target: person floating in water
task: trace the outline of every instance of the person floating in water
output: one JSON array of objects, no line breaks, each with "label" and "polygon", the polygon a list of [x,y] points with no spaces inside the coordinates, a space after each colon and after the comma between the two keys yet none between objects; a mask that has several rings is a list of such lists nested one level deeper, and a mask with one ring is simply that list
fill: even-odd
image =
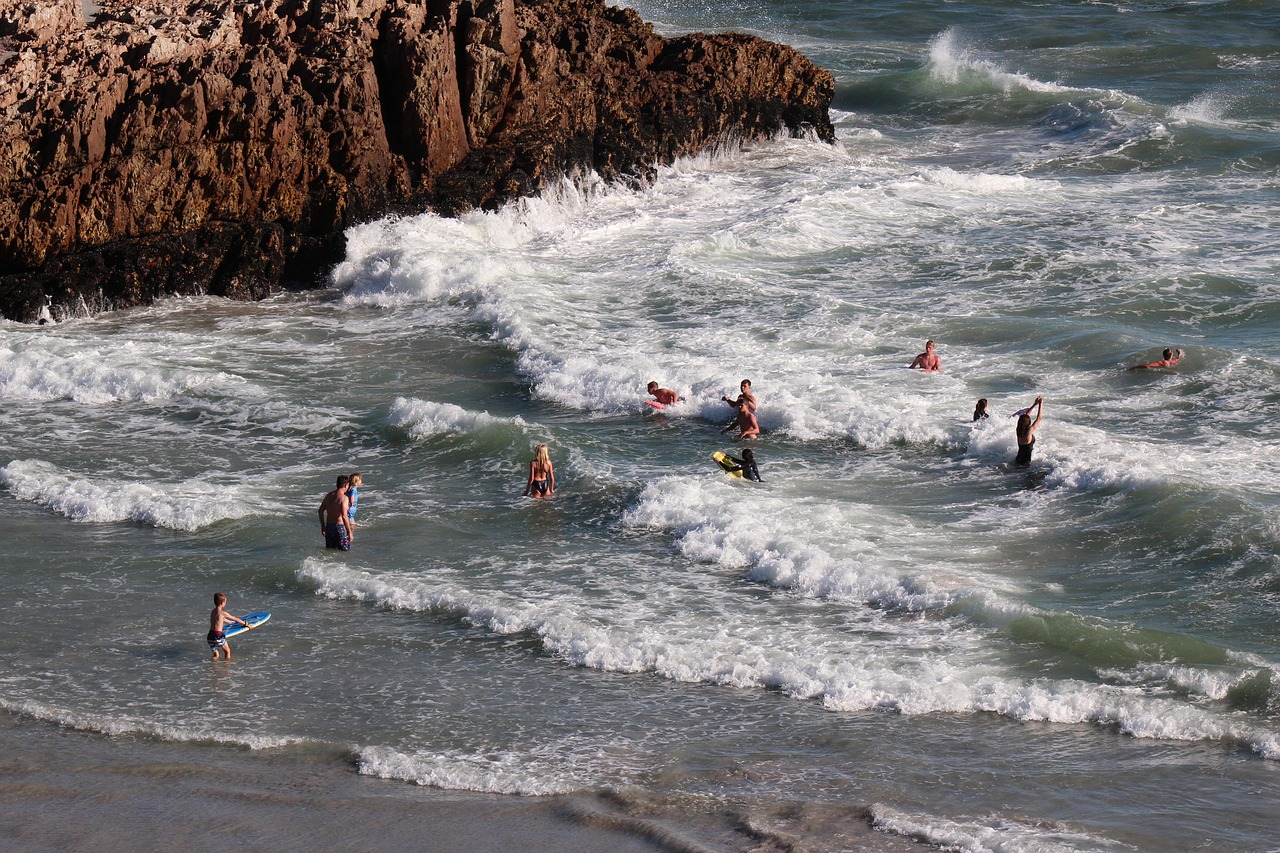
[{"label": "person floating in water", "polygon": [[[1034,434],[1041,422],[1043,414],[1043,396],[1037,396],[1031,406],[1019,412],[1016,428],[1016,434],[1018,449],[1015,464],[1021,466],[1026,466],[1030,464],[1035,440]],[[1033,422],[1030,413],[1034,408],[1036,415]]]},{"label": "person floating in water", "polygon": [[740,384],[740,395],[735,399],[731,399],[726,396],[722,396],[722,400],[734,408],[739,410],[745,406],[753,412],[758,408],[758,400],[752,392],[752,382],[748,379],[743,379]]},{"label": "person floating in water", "polygon": [[318,512],[321,529],[326,541],[326,548],[349,551],[354,538],[354,525],[350,517],[350,501],[347,496],[347,490],[350,480],[349,475],[339,475],[336,481],[336,489],[326,494],[319,507]]},{"label": "person floating in water", "polygon": [[721,430],[721,434],[727,433],[735,428],[739,430],[738,438],[743,439],[752,438],[760,434],[760,426],[751,406],[745,402],[737,407],[737,412],[734,420]]},{"label": "person floating in water", "polygon": [[550,497],[555,492],[555,478],[553,466],[549,456],[549,452],[546,444],[537,444],[534,450],[535,454],[529,465],[529,477],[523,495],[538,498]]},{"label": "person floating in water", "polygon": [[909,369],[919,368],[925,372],[941,372],[941,363],[940,358],[935,351],[935,342],[932,340],[927,340],[925,347],[925,351],[917,355],[913,361],[909,366]]},{"label": "person floating in water", "polygon": [[975,422],[989,418],[988,401],[986,398],[980,398],[977,402],[974,410],[972,420]]},{"label": "person floating in water", "polygon": [[655,398],[656,402],[664,405],[670,405],[677,402],[681,399],[676,392],[666,388],[660,387],[656,381],[650,381],[647,386],[647,392]]},{"label": "person floating in water", "polygon": [[727,458],[738,467],[745,479],[758,482],[762,482],[752,449],[748,448],[744,448],[742,452],[742,459],[726,454]]},{"label": "person floating in water", "polygon": [[1178,349],[1175,351],[1166,347],[1163,351],[1161,360],[1131,366],[1127,370],[1166,368],[1175,366],[1183,358],[1183,349]]},{"label": "person floating in water", "polygon": [[225,607],[227,599],[223,592],[216,592],[213,597],[214,607],[210,614],[210,629],[207,637],[207,641],[212,652],[212,660],[218,660],[220,650],[225,653],[225,659],[229,661],[231,657],[231,648],[223,632],[224,624],[229,621],[248,627],[247,622],[226,612]]}]

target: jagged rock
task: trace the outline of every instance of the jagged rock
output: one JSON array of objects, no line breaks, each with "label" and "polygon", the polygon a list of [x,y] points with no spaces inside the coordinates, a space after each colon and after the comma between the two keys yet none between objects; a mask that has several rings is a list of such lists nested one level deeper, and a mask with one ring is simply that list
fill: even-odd
[{"label": "jagged rock", "polygon": [[834,138],[827,114],[833,79],[791,48],[736,34],[661,38],[633,11],[584,0],[106,0],[87,24],[78,0],[0,0],[0,314],[29,322],[45,304],[125,307],[170,294],[206,293],[257,299],[285,286],[312,286],[342,254],[345,227],[386,213],[430,209],[448,213],[501,204],[559,178],[594,170],[608,179],[646,179],[657,164],[731,140],[755,138],[782,130]]},{"label": "jagged rock", "polygon": [[9,37],[21,42],[43,45],[63,34],[82,29],[85,25],[81,0],[7,0],[0,4],[0,38]]}]

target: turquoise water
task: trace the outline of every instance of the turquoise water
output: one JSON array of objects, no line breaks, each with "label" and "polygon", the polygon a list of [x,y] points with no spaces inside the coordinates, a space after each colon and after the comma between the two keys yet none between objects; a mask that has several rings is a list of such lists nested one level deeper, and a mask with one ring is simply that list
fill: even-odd
[{"label": "turquoise water", "polygon": [[[677,163],[645,190],[566,186],[492,215],[405,218],[356,228],[330,291],[248,305],[196,299],[39,327],[0,325],[0,475],[10,509],[0,709],[19,718],[190,748],[352,755],[354,772],[396,783],[527,795],[611,788],[679,813],[721,803],[785,826],[791,804],[828,818],[789,828],[816,849],[841,849],[834,831],[853,804],[869,805],[882,831],[965,850],[1267,850],[1278,842],[1280,528],[1277,191],[1280,48],[1273,6],[1262,3],[867,3],[637,5],[664,32],[740,29],[796,45],[835,74],[837,145],[786,139]],[[746,376],[760,398],[762,485],[727,480],[711,463],[730,394]],[[323,551],[314,509],[338,473],[362,470],[361,530],[349,555]],[[226,591],[231,612],[273,611],[271,624],[236,642],[233,665],[210,667],[202,637],[213,590]],[[1015,470],[1012,414],[1042,394],[1047,404],[1031,468]],[[532,445],[549,444],[561,488],[550,502],[520,497]],[[660,415],[642,405],[650,378],[687,399]],[[1127,372],[1169,345],[1188,352],[1176,370]],[[939,342],[941,375],[905,369],[928,337]],[[990,422],[968,421],[977,397],[991,400]]]}]

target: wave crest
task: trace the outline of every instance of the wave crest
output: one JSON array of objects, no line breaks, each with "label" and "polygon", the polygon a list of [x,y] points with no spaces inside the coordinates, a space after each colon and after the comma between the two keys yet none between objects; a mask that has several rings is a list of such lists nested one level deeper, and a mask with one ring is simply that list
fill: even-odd
[{"label": "wave crest", "polygon": [[232,487],[200,480],[189,480],[182,483],[159,485],[115,479],[100,481],[71,474],[50,463],[38,460],[17,460],[0,469],[0,483],[7,487],[17,499],[34,502],[75,521],[98,523],[132,521],[169,529],[192,532],[224,520],[246,517],[264,509]]}]

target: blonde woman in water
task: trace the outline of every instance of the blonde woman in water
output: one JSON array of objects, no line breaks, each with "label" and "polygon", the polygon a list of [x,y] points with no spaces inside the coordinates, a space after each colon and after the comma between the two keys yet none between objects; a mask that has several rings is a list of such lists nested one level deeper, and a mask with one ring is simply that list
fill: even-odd
[{"label": "blonde woman in water", "polygon": [[554,470],[546,444],[537,444],[534,450],[536,456],[530,461],[528,481],[523,495],[537,498],[549,497],[555,493],[555,479]]}]

